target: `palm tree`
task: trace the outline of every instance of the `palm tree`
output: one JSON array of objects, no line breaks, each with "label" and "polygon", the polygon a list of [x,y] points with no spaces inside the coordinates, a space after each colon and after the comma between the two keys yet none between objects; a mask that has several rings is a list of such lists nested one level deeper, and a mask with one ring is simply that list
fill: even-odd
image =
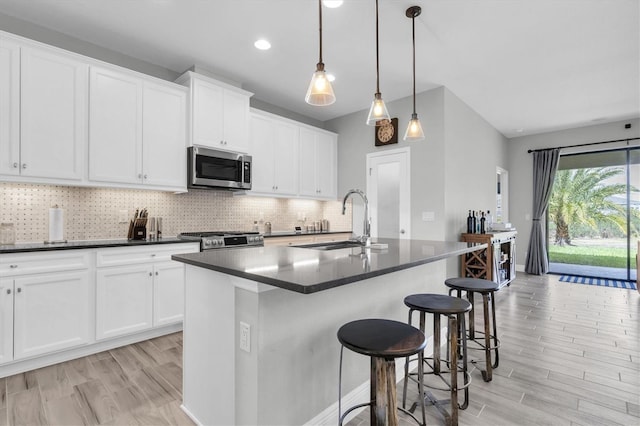
[{"label": "palm tree", "polygon": [[[608,223],[626,233],[626,207],[612,202],[609,197],[620,194],[626,194],[626,184],[608,184],[603,182],[624,172],[624,168],[618,167],[600,167],[593,168],[557,170],[553,189],[548,208],[549,220],[554,223],[556,227],[555,244],[562,245],[567,244],[572,246],[570,231],[572,225],[583,224],[597,231],[599,223]],[[633,186],[631,191],[638,191]]]}]

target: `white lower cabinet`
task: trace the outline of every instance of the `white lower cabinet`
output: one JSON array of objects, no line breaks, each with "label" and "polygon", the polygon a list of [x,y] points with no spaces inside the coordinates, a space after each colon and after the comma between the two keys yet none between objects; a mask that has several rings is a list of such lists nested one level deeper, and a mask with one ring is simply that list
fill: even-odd
[{"label": "white lower cabinet", "polygon": [[98,269],[96,279],[96,339],[104,339],[144,330],[152,327],[153,265],[138,265],[122,267],[104,268]]},{"label": "white lower cabinet", "polygon": [[8,256],[0,258],[0,270],[3,276],[0,281],[0,364],[15,360],[19,360],[88,344],[93,340],[93,282],[89,267],[89,252],[76,251],[75,253],[22,254]]},{"label": "white lower cabinet", "polygon": [[27,276],[14,278],[14,360],[55,351],[89,343],[91,339],[90,303],[91,299],[89,270],[58,273],[41,276]]},{"label": "white lower cabinet", "polygon": [[183,321],[184,313],[184,264],[172,261],[160,263],[154,266],[154,287],[153,310],[153,325],[157,326],[179,322]]}]

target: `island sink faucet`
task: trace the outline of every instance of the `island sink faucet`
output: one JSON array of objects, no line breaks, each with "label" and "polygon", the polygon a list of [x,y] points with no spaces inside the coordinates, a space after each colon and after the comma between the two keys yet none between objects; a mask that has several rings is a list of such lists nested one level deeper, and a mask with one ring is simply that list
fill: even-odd
[{"label": "island sink faucet", "polygon": [[342,210],[342,214],[344,215],[346,211],[346,202],[350,195],[355,194],[360,195],[364,202],[364,212],[363,231],[363,235],[355,238],[358,241],[364,246],[370,246],[371,241],[370,232],[370,222],[368,210],[368,200],[365,194],[362,190],[356,189],[350,189],[344,197],[343,201]]}]

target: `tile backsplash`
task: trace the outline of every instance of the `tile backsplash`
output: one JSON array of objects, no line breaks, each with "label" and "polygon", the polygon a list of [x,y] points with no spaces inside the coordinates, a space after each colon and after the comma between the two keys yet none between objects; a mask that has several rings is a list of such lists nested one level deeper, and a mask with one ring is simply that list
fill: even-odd
[{"label": "tile backsplash", "polygon": [[[272,231],[286,231],[322,219],[328,219],[332,230],[351,230],[351,204],[345,216],[341,215],[341,202],[260,197],[236,195],[229,191],[201,190],[191,190],[183,195],[156,191],[100,188],[91,188],[11,183],[0,183],[0,222],[14,223],[17,242],[40,242],[48,239],[49,208],[57,205],[64,209],[64,235],[67,240],[85,240],[126,238],[128,222],[137,208],[147,208],[150,216],[163,217],[163,234],[167,237],[176,235],[181,232],[228,230],[247,231],[252,229],[254,221],[259,221],[260,231],[264,230],[261,220],[272,222]],[[126,209],[127,223],[119,223],[120,213]],[[300,221],[301,216],[307,221]]]}]

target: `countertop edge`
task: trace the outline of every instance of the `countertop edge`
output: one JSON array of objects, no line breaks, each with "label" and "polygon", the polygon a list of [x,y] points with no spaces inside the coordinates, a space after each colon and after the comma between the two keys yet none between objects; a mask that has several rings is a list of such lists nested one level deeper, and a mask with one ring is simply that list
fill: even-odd
[{"label": "countertop edge", "polygon": [[152,241],[142,240],[98,240],[76,241],[69,241],[65,243],[46,244],[44,243],[19,243],[15,245],[8,245],[0,246],[0,254],[8,254],[51,251],[87,249],[117,247],[127,247],[146,246],[170,244],[199,243],[195,241],[184,240],[174,237]]},{"label": "countertop edge", "polygon": [[[485,249],[489,246],[485,242],[474,246],[456,250],[446,253],[432,256],[412,262],[405,263],[391,267],[338,279],[334,280],[320,282],[312,285],[305,286],[294,283],[260,275],[248,273],[232,268],[216,265],[206,262],[202,262],[182,257],[182,255],[172,255],[172,260],[195,266],[262,283],[303,294],[310,294],[375,277],[437,261],[475,251]],[[291,249],[297,249],[292,246]]]}]

